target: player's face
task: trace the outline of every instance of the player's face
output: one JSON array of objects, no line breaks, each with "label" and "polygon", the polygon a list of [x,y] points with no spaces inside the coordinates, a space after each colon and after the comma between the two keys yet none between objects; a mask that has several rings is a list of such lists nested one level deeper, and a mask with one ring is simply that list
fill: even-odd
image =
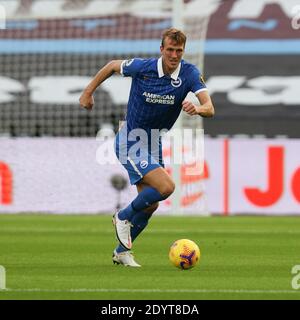
[{"label": "player's face", "polygon": [[163,62],[163,66],[166,70],[165,71],[172,73],[178,66],[182,58],[184,51],[184,44],[179,45],[171,39],[167,37],[164,41],[164,46],[159,47],[161,51]]}]

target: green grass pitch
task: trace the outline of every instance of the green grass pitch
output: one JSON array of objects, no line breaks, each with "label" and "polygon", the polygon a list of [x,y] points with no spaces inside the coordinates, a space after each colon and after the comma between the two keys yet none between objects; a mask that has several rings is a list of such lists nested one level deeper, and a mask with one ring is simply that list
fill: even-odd
[{"label": "green grass pitch", "polygon": [[[134,255],[143,268],[130,268],[112,264],[111,257],[116,242],[110,215],[25,215],[0,215],[0,264],[6,268],[6,291],[0,291],[0,299],[131,299],[135,300],[154,299],[196,300],[203,299],[300,299],[300,289],[296,290],[292,288],[291,283],[294,276],[291,272],[293,265],[300,265],[300,217],[253,217],[247,216],[225,217],[194,217],[154,216],[145,231],[134,244]],[[193,270],[180,270],[172,267],[168,259],[168,249],[174,240],[187,237],[199,245],[201,252],[200,262]]]}]

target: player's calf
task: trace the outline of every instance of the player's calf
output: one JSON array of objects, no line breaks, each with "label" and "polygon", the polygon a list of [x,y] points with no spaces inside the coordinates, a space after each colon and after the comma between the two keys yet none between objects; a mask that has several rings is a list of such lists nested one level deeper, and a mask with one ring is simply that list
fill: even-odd
[{"label": "player's calf", "polygon": [[144,209],[143,212],[148,215],[148,219],[150,219],[151,215],[157,210],[159,206],[159,202],[156,202],[154,203],[147,208]]}]

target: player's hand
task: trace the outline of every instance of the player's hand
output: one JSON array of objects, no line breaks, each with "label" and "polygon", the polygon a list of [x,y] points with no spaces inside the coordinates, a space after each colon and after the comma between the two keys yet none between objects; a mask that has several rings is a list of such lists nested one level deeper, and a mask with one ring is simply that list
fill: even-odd
[{"label": "player's hand", "polygon": [[186,100],[185,99],[182,103],[182,109],[190,115],[197,115],[199,112],[198,107],[191,102]]},{"label": "player's hand", "polygon": [[80,104],[80,106],[88,110],[91,110],[94,104],[94,100],[93,96],[84,92],[83,92],[79,100]]}]

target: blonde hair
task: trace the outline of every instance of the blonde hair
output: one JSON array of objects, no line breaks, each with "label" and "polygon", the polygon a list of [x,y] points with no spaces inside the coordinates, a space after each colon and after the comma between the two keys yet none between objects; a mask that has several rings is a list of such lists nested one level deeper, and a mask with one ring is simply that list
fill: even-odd
[{"label": "blonde hair", "polygon": [[169,28],[163,32],[162,37],[161,46],[164,46],[164,40],[167,38],[169,38],[177,44],[179,45],[183,44],[185,47],[186,40],[186,36],[181,30],[174,28]]}]

